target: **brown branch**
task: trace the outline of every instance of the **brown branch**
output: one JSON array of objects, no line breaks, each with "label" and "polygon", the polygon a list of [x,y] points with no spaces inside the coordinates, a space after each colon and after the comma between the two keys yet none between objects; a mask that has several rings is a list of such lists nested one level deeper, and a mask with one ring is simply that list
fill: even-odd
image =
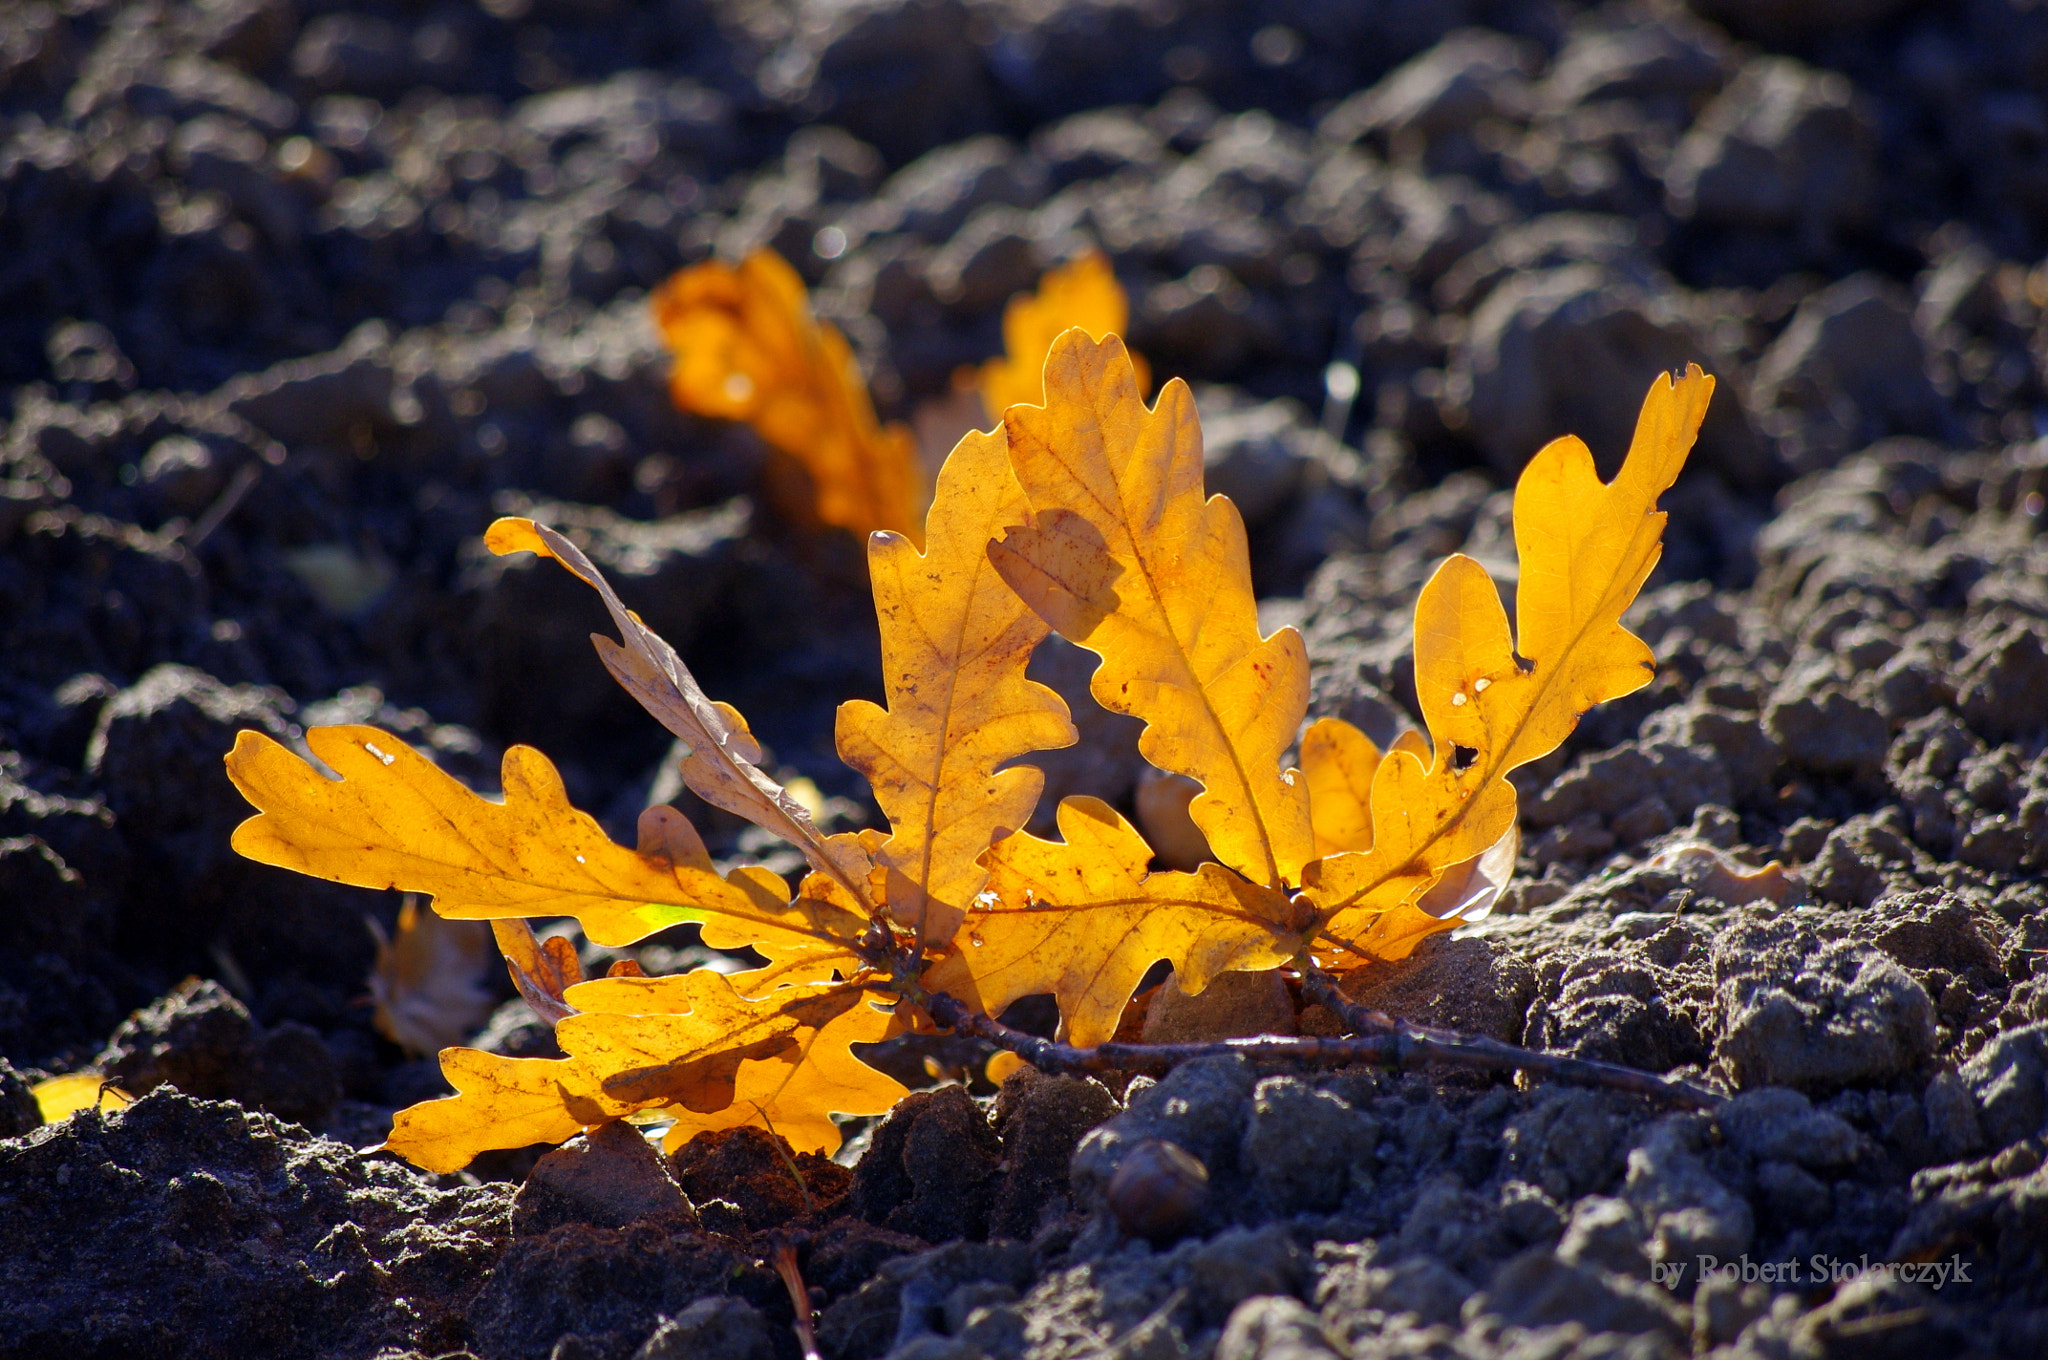
[{"label": "brown branch", "polygon": [[1348,1037],[1260,1036],[1201,1043],[1154,1044],[1109,1042],[1092,1048],[1079,1048],[1018,1031],[948,995],[911,987],[902,991],[943,1027],[984,1039],[1014,1053],[1044,1071],[1078,1074],[1112,1072],[1160,1074],[1199,1058],[1236,1055],[1259,1061],[1284,1061],[1318,1068],[1367,1064],[1397,1071],[1414,1070],[1432,1062],[1490,1071],[1524,1071],[1558,1080],[1622,1090],[1693,1108],[1713,1108],[1723,1098],[1690,1083],[1615,1064],[1537,1052],[1485,1037],[1415,1025],[1361,1008],[1337,995],[1343,1009],[1331,1008],[1348,1025],[1368,1032]]},{"label": "brown branch", "polygon": [[1359,1004],[1344,995],[1333,975],[1311,965],[1300,970],[1304,996],[1329,1010],[1353,1034],[1404,1036],[1431,1049],[1427,1059],[1484,1069],[1513,1069],[1584,1085],[1602,1086],[1702,1109],[1717,1107],[1724,1098],[1695,1084],[1614,1063],[1538,1052],[1491,1038],[1401,1020]]}]

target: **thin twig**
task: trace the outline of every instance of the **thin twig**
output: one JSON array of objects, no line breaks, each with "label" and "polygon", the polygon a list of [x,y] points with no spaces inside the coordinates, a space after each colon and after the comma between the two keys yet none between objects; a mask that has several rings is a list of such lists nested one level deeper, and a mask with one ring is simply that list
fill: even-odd
[{"label": "thin twig", "polygon": [[793,1243],[783,1238],[774,1247],[770,1259],[791,1300],[795,1316],[794,1328],[805,1360],[822,1360],[813,1321],[813,1311],[808,1290],[802,1278]]},{"label": "thin twig", "polygon": [[1694,1084],[1618,1064],[1537,1052],[1494,1039],[1400,1020],[1352,1001],[1343,994],[1335,978],[1324,970],[1311,966],[1300,969],[1303,994],[1330,1011],[1346,1028],[1359,1035],[1405,1035],[1434,1046],[1455,1050],[1460,1056],[1431,1058],[1479,1068],[1512,1068],[1580,1084],[1602,1086],[1660,1098],[1698,1108],[1712,1108],[1722,1103],[1722,1097]]},{"label": "thin twig", "polygon": [[[1285,1061],[1319,1068],[1368,1064],[1396,1071],[1412,1070],[1433,1062],[1494,1071],[1522,1070],[1560,1080],[1619,1089],[1695,1108],[1713,1108],[1722,1098],[1693,1084],[1614,1064],[1536,1052],[1489,1038],[1420,1026],[1382,1016],[1385,1028],[1371,1022],[1359,1026],[1373,1031],[1344,1039],[1309,1036],[1261,1036],[1202,1043],[1155,1044],[1110,1042],[1091,1048],[1075,1047],[1014,1030],[945,993],[924,993],[912,997],[942,1026],[989,1041],[1020,1056],[1042,1070],[1078,1074],[1112,1072],[1159,1074],[1200,1058],[1237,1055],[1257,1061]],[[1346,1001],[1347,1010],[1374,1015]]]}]

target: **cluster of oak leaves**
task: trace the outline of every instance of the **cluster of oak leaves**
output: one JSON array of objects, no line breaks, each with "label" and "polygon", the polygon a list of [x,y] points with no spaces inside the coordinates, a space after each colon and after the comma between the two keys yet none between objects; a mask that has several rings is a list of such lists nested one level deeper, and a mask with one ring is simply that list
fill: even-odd
[{"label": "cluster of oak leaves", "polygon": [[[573,542],[528,519],[500,519],[486,537],[493,552],[549,555],[601,593],[621,637],[592,639],[611,674],[681,742],[683,780],[698,796],[787,838],[810,864],[797,892],[767,868],[716,869],[692,825],[672,807],[649,808],[629,849],[573,807],[547,757],[526,746],[505,753],[502,803],[478,797],[392,735],[361,725],[313,729],[305,742],[338,780],[263,735],[243,731],[226,763],[259,815],[237,829],[233,846],[250,858],[345,883],[429,894],[442,917],[490,920],[516,985],[555,1029],[564,1059],[511,1058],[455,1046],[439,1056],[456,1094],[398,1112],[387,1146],[427,1170],[454,1171],[484,1150],[560,1141],[607,1120],[670,1121],[669,1149],[704,1130],[763,1123],[800,1150],[835,1151],[841,1138],[832,1116],[886,1113],[906,1088],[858,1059],[852,1048],[924,1026],[943,997],[991,1018],[1024,995],[1056,996],[1064,1041],[1086,1047],[1108,1040],[1147,969],[1166,959],[1188,993],[1224,972],[1312,965],[1339,973],[1397,957],[1492,899],[1514,864],[1516,798],[1507,773],[1554,750],[1587,708],[1647,684],[1653,657],[1618,621],[1659,557],[1664,516],[1654,506],[1682,469],[1714,385],[1697,367],[1652,384],[1624,468],[1604,485],[1580,440],[1556,439],[1531,460],[1514,493],[1518,620],[1512,636],[1496,585],[1470,557],[1451,556],[1419,594],[1415,630],[1415,686],[1425,727],[1381,751],[1357,728],[1326,718],[1307,727],[1308,661],[1298,632],[1259,633],[1242,519],[1227,498],[1204,498],[1201,436],[1189,388],[1174,379],[1148,408],[1143,377],[1121,340],[1124,298],[1099,257],[1060,269],[1005,314],[1007,353],[977,378],[995,430],[967,432],[938,473],[919,535],[923,479],[909,432],[879,424],[842,337],[815,321],[794,271],[769,254],[685,270],[656,296],[655,315],[677,356],[673,390],[686,409],[745,421],[807,468],[818,521],[866,533],[889,703],[848,702],[837,711],[837,750],[870,784],[890,828],[823,836],[799,801],[767,776],[742,715],[705,695],[671,648],[628,611]],[[1142,756],[1200,785],[1187,810],[1213,857],[1193,872],[1149,871],[1155,853],[1134,825],[1096,798],[1063,799],[1055,841],[1025,833],[1044,779],[1020,758],[1076,741],[1065,702],[1025,676],[1032,649],[1052,630],[1101,657],[1090,691],[1102,706],[1143,720]],[[525,918],[574,917],[591,941],[619,947],[686,920],[716,949],[753,948],[765,967],[648,977],[629,965],[585,982],[566,940],[537,941]]]}]

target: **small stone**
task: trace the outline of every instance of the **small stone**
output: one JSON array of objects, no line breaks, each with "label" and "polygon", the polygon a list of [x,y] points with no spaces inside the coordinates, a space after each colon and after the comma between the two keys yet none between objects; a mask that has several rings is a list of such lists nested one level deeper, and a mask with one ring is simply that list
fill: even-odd
[{"label": "small stone", "polygon": [[1127,1233],[1157,1242],[1171,1241],[1182,1234],[1199,1216],[1209,1196],[1209,1175],[1202,1163],[1181,1147],[1165,1140],[1151,1139],[1139,1143],[1125,1156],[1106,1188],[1104,1197],[1119,1226]]},{"label": "small stone", "polygon": [[1370,1184],[1370,1160],[1380,1132],[1378,1123],[1332,1092],[1319,1090],[1297,1076],[1276,1076],[1263,1079],[1254,1090],[1252,1111],[1240,1150],[1240,1164],[1249,1170],[1263,1194],[1281,1212],[1330,1211],[1338,1207],[1354,1184]]},{"label": "small stone", "polygon": [[765,1317],[749,1303],[728,1296],[698,1299],[674,1318],[665,1318],[635,1354],[632,1360],[774,1360],[775,1341]]},{"label": "small stone", "polygon": [[1195,1250],[1187,1266],[1192,1298],[1199,1313],[1221,1322],[1242,1300],[1258,1296],[1286,1296],[1295,1294],[1310,1280],[1309,1258],[1292,1240],[1284,1224],[1274,1223],[1255,1229],[1239,1227],[1226,1230]]},{"label": "small stone", "polygon": [[1215,1351],[1215,1360],[1334,1360],[1339,1353],[1331,1346],[1316,1315],[1292,1297],[1256,1296],[1244,1300],[1231,1311]]}]

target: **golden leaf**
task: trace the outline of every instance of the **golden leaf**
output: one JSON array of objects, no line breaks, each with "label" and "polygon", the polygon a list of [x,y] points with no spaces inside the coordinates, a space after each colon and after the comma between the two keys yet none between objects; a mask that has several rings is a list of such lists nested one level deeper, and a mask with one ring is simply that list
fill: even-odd
[{"label": "golden leaf", "polygon": [[338,882],[432,894],[437,913],[458,919],[563,915],[577,917],[590,939],[605,945],[627,945],[669,925],[715,916],[744,920],[750,928],[797,933],[830,945],[839,941],[789,902],[779,879],[737,873],[722,878],[704,857],[693,862],[650,858],[612,842],[592,818],[570,806],[558,772],[537,750],[515,746],[506,751],[502,768],[505,802],[492,803],[476,795],[402,741],[373,727],[312,728],[305,737],[312,752],[343,777],[334,781],[267,736],[243,730],[227,759],[229,777],[260,813],[235,829],[232,846],[248,858]]},{"label": "golden leaf", "polygon": [[945,944],[988,875],[977,861],[992,841],[1026,824],[1038,799],[1044,775],[1032,766],[1003,767],[1028,752],[1071,745],[1076,736],[1064,702],[1051,690],[1025,678],[1026,662],[1049,628],[999,579],[986,554],[989,538],[1026,512],[1001,434],[968,433],[940,472],[923,554],[898,535],[875,535],[869,543],[870,572],[880,626],[888,709],[863,700],[847,701],[837,712],[837,745],[844,762],[866,776],[893,829],[873,857],[886,873],[883,890],[892,917],[934,947]]},{"label": "golden leaf", "polygon": [[[1000,421],[1011,405],[1044,403],[1043,368],[1056,338],[1068,329],[1078,327],[1094,340],[1125,333],[1129,312],[1128,300],[1106,257],[1093,250],[1045,273],[1034,294],[1019,294],[1007,303],[1002,324],[1006,354],[981,366],[977,380],[984,409],[990,420]],[[1130,353],[1140,392],[1149,388],[1149,370],[1141,355]]]},{"label": "golden leaf", "polygon": [[1507,773],[1556,749],[1588,707],[1642,688],[1655,672],[1650,650],[1619,621],[1659,558],[1665,515],[1654,508],[1658,497],[1676,480],[1705,413],[1714,382],[1693,365],[1682,379],[1661,378],[1651,385],[1626,462],[1612,483],[1600,483],[1590,452],[1576,437],[1555,440],[1536,455],[1517,482],[1514,518],[1520,562],[1517,635],[1511,639],[1498,592],[1482,567],[1466,556],[1452,556],[1425,585],[1416,609],[1416,683],[1435,758],[1395,750],[1380,763],[1370,787],[1374,839],[1369,851],[1334,855],[1309,867],[1303,889],[1322,914],[1324,936],[1355,955],[1384,957],[1371,937],[1386,913],[1415,902],[1443,871],[1494,848],[1513,828],[1516,803]]},{"label": "golden leaf", "polygon": [[736,266],[713,260],[681,271],[658,289],[651,300],[655,321],[676,360],[670,384],[677,406],[700,415],[748,422],[768,444],[800,462],[811,476],[818,520],[859,533],[889,529],[917,540],[924,485],[913,436],[900,425],[880,426],[845,339],[831,326],[814,320],[802,280],[780,256],[764,247]]},{"label": "golden leaf", "polygon": [[419,1103],[396,1112],[389,1136],[382,1147],[431,1172],[446,1174],[462,1169],[481,1152],[563,1142],[588,1128],[634,1112],[633,1105],[606,1097],[598,1081],[575,1059],[510,1058],[472,1048],[445,1048],[439,1056],[441,1070],[457,1095]]},{"label": "golden leaf", "polygon": [[429,1171],[457,1170],[482,1151],[562,1141],[587,1127],[635,1113],[670,1117],[693,1129],[769,1121],[800,1150],[836,1151],[840,1136],[827,1115],[884,1113],[904,1092],[900,1084],[851,1057],[846,1045],[885,1038],[899,1022],[873,1009],[858,986],[785,987],[760,1000],[747,999],[732,979],[707,969],[663,978],[608,978],[579,984],[567,995],[574,1012],[556,1025],[564,1059],[510,1059],[459,1047],[441,1053],[442,1070],[459,1094],[399,1111],[386,1147]]},{"label": "golden leaf", "polygon": [[1219,971],[1280,967],[1298,951],[1302,941],[1289,928],[1294,911],[1284,894],[1251,882],[1213,863],[1195,873],[1145,872],[1152,853],[1134,826],[1097,798],[1070,797],[1058,807],[1062,843],[1020,833],[999,842],[989,853],[989,897],[970,914],[950,949],[926,974],[926,986],[949,993],[994,1016],[1019,997],[1048,992],[1058,999],[1068,1042],[1089,1046],[1112,1038],[1124,1007],[1151,964],[1170,959],[1184,990],[1197,994]]},{"label": "golden leaf", "polygon": [[1306,785],[1282,763],[1307,710],[1307,655],[1295,629],[1260,635],[1242,521],[1227,497],[1202,498],[1203,457],[1192,395],[1178,378],[1165,384],[1155,410],[1144,406],[1124,345],[1114,335],[1099,343],[1072,329],[1057,339],[1045,368],[1046,406],[1012,406],[1005,417],[1012,462],[1034,516],[988,549],[992,560],[1010,586],[1063,636],[1103,657],[1090,691],[1105,708],[1144,719],[1139,750],[1153,764],[1203,784],[1188,810],[1220,861],[1274,889],[1296,881],[1313,850]]},{"label": "golden leaf", "polygon": [[56,1124],[84,1109],[95,1108],[104,1113],[118,1110],[135,1099],[98,1072],[82,1071],[48,1078],[34,1084],[30,1089],[44,1124]]},{"label": "golden leaf", "polygon": [[1382,760],[1381,752],[1371,738],[1351,724],[1337,719],[1321,719],[1310,725],[1300,742],[1301,771],[1309,793],[1310,815],[1317,857],[1369,849],[1372,843],[1370,804],[1372,778]]}]

